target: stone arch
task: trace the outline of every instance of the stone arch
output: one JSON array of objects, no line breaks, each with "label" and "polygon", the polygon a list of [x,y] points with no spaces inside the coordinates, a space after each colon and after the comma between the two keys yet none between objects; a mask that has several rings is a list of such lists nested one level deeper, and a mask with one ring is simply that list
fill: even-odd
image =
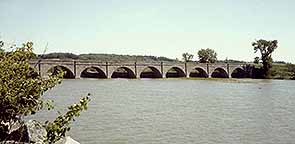
[{"label": "stone arch", "polygon": [[28,72],[27,77],[32,78],[37,78],[35,77],[40,76],[39,73],[38,73],[36,68],[32,67],[29,68],[29,74]]},{"label": "stone arch", "polygon": [[236,68],[235,68],[231,74],[231,77],[234,78],[246,78],[247,77],[247,73],[246,72],[243,68],[239,67],[238,67]]},{"label": "stone arch", "polygon": [[111,78],[136,78],[136,75],[135,74],[130,68],[126,67],[120,67],[118,68],[114,71],[113,72],[111,76]]},{"label": "stone arch", "polygon": [[148,66],[147,68],[146,66],[140,74],[140,78],[162,78],[162,75],[160,71],[156,68],[152,66]]},{"label": "stone arch", "polygon": [[59,65],[55,66],[54,66],[49,69],[47,73],[49,73],[53,75],[57,75],[58,74],[62,71],[64,72],[63,78],[68,79],[74,79],[75,77],[74,73],[70,70],[71,69],[65,66]]},{"label": "stone arch", "polygon": [[175,78],[182,77],[186,77],[186,75],[182,69],[178,67],[173,67],[169,69],[166,73],[166,78]]},{"label": "stone arch", "polygon": [[212,72],[211,77],[214,78],[229,78],[229,76],[225,69],[224,69],[220,67],[218,68],[217,68]]},{"label": "stone arch", "polygon": [[81,78],[107,78],[107,77],[104,71],[102,70],[98,67],[91,66],[93,67],[88,67],[83,70],[80,75]]},{"label": "stone arch", "polygon": [[196,67],[190,72],[189,77],[195,77],[208,78],[209,76],[205,70],[203,68],[199,67]]}]

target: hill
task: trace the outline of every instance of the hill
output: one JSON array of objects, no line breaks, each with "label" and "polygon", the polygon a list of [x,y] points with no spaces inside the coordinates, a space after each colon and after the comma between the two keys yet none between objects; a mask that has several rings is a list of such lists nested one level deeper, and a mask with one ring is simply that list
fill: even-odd
[{"label": "hill", "polygon": [[165,57],[148,56],[136,55],[127,55],[109,54],[82,54],[78,55],[70,53],[51,53],[43,55],[38,55],[38,58],[45,59],[67,59],[86,60],[92,60],[104,62],[108,61],[109,62],[136,62],[134,61],[141,62],[153,63],[160,62],[177,62],[177,60],[176,59],[172,59]]}]

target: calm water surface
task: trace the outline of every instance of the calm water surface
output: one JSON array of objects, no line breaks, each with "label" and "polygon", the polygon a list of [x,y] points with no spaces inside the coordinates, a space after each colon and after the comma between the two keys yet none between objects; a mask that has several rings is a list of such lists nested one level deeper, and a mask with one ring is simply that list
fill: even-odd
[{"label": "calm water surface", "polygon": [[[295,81],[250,80],[228,81],[183,80],[87,80],[64,80],[62,84],[49,91],[46,96],[55,100],[57,110],[65,110],[65,106],[78,101],[80,97],[86,95],[88,92],[92,94],[88,110],[81,115],[74,123],[71,132],[68,134],[78,141],[83,144],[158,144],[236,144],[240,143],[249,144],[290,144],[295,143]],[[41,119],[54,119],[55,112],[43,112],[35,116]]]}]

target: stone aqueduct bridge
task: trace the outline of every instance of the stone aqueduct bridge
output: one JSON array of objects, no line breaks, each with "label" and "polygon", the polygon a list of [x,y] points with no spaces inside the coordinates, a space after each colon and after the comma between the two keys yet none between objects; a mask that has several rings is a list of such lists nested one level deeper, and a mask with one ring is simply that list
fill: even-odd
[{"label": "stone aqueduct bridge", "polygon": [[[157,63],[142,63],[138,62],[126,63],[97,62],[93,61],[73,60],[56,60],[45,59],[39,60],[30,61],[31,66],[35,67],[40,75],[44,77],[48,76],[49,71],[53,73],[58,70],[58,67],[63,69],[66,73],[65,78],[116,78],[157,78],[180,77],[213,77],[226,78],[235,77],[239,78],[245,74],[244,65],[246,64],[229,64],[225,63],[211,64],[190,62],[188,63],[167,63],[163,62]],[[234,76],[233,72],[234,73],[240,73],[239,76]]]}]

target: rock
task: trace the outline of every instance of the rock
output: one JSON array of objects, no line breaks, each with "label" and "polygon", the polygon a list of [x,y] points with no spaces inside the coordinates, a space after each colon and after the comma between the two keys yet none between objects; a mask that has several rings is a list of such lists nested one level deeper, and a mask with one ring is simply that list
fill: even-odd
[{"label": "rock", "polygon": [[22,142],[10,141],[6,141],[4,142],[0,142],[0,144],[30,144],[28,143]]},{"label": "rock", "polygon": [[[43,142],[46,138],[47,133],[46,130],[41,123],[35,120],[30,120],[22,124],[18,122],[12,124],[11,129],[7,135],[7,138],[5,142],[1,142],[0,140],[0,144],[26,144],[31,143],[40,144],[44,144],[44,142]],[[67,136],[55,143],[58,144],[80,144],[80,143],[71,138],[72,137]]]},{"label": "rock", "polygon": [[46,138],[47,133],[46,130],[41,123],[35,120],[29,120],[29,121],[25,123],[25,125],[27,128],[29,140],[29,142],[32,142],[38,144],[42,144],[43,142]]},{"label": "rock", "polygon": [[63,138],[57,142],[55,143],[58,144],[81,144],[70,137],[68,136],[64,138]]},{"label": "rock", "polygon": [[[8,133],[2,133],[4,134],[0,136],[3,137],[4,137],[6,141],[12,142],[16,141],[17,142],[28,142],[29,140],[27,129],[27,127],[23,124],[18,121],[14,121],[16,122],[11,122],[7,124],[9,129]],[[5,142],[0,142],[0,143],[4,143]]]},{"label": "rock", "polygon": [[41,123],[35,120],[29,120],[29,121],[22,124],[19,122],[12,123],[10,127],[11,127],[10,130],[6,136],[6,141],[4,142],[0,142],[0,144],[3,143],[31,143],[42,144],[45,139],[47,134],[46,130],[42,125]]}]

